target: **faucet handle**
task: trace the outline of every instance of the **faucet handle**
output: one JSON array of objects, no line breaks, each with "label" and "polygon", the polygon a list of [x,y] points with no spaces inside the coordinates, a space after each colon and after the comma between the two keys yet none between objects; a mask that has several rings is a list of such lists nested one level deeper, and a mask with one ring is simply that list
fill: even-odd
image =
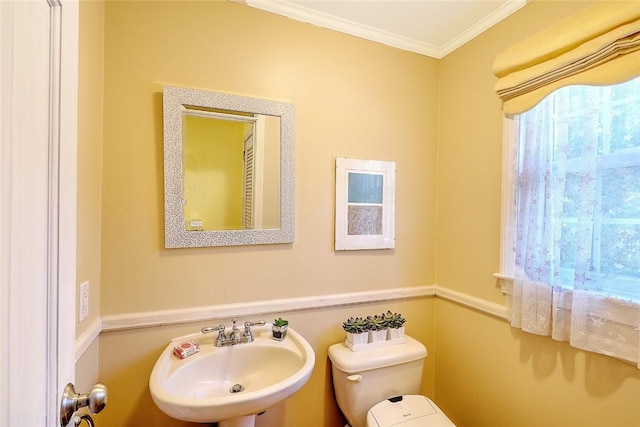
[{"label": "faucet handle", "polygon": [[245,330],[253,326],[263,326],[267,323],[263,320],[259,320],[255,321],[245,321],[244,324]]},{"label": "faucet handle", "polygon": [[225,328],[226,328],[224,324],[219,324],[218,326],[214,327],[203,327],[201,330],[202,334],[206,334],[214,332],[218,332],[220,336],[224,337],[225,333]]},{"label": "faucet handle", "polygon": [[245,329],[243,335],[247,341],[247,342],[251,342],[254,340],[254,336],[251,327],[257,325],[262,326],[266,324],[267,323],[263,320],[258,320],[260,321],[245,321],[244,323],[244,327]]},{"label": "faucet handle", "polygon": [[224,342],[226,338],[225,333],[225,328],[226,328],[224,324],[220,324],[216,327],[203,327],[200,331],[204,334],[206,334],[214,332],[218,332],[218,335],[216,339],[216,346],[220,346]]}]

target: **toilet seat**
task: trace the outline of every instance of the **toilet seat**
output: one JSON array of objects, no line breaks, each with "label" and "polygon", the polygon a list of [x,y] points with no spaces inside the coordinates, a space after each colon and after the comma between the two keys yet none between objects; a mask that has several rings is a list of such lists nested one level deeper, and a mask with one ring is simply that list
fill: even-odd
[{"label": "toilet seat", "polygon": [[451,421],[438,407],[435,403],[426,397],[421,395],[408,395],[394,397],[380,402],[372,407],[367,414],[367,427],[389,427],[393,426],[410,427],[456,427]]}]

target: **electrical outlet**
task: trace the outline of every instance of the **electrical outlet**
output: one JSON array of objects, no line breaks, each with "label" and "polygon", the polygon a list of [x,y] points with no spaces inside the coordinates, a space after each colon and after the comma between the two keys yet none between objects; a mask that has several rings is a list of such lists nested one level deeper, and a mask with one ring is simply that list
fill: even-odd
[{"label": "electrical outlet", "polygon": [[88,316],[89,312],[89,281],[80,284],[79,307],[79,322],[81,322]]}]

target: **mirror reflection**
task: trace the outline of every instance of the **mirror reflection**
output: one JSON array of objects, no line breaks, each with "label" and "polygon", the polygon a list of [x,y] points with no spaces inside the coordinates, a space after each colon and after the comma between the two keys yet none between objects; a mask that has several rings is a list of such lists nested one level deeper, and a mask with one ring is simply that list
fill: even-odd
[{"label": "mirror reflection", "polygon": [[185,108],[183,115],[183,187],[185,227],[187,231],[258,229],[271,229],[280,228],[280,117],[260,114],[252,114],[235,111]]},{"label": "mirror reflection", "polygon": [[291,103],[175,86],[165,86],[163,92],[165,219],[165,247],[170,248],[282,243],[294,242],[294,111]]}]

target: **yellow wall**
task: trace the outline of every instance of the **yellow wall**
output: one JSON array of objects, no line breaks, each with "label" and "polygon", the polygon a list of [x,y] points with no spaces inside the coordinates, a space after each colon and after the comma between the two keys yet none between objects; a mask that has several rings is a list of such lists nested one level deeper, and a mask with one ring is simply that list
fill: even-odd
[{"label": "yellow wall", "polygon": [[[497,52],[583,7],[584,3],[536,1],[440,61],[297,22],[229,2],[107,2],[105,12],[104,151],[101,266],[101,315],[109,315],[434,284],[501,305],[505,300],[492,276],[499,264],[501,139],[502,118],[490,66]],[[308,384],[297,394],[259,419],[259,427],[344,426],[333,397],[327,347],[343,338],[339,323],[348,316],[371,314],[390,309],[407,315],[407,331],[429,347],[422,392],[435,399],[460,427],[567,426],[636,426],[639,419],[640,374],[633,366],[605,357],[577,351],[565,344],[515,331],[504,320],[440,299],[430,298],[283,313],[314,347],[318,363]],[[162,143],[161,87],[164,83],[292,101],[296,109],[296,243],[289,245],[163,250]],[[336,156],[393,161],[397,162],[396,247],[394,251],[333,252],[334,164]],[[99,344],[100,379],[110,387],[109,406],[97,417],[98,425],[127,426],[186,426],[161,414],[152,403],[147,384],[152,366],[168,339],[198,330],[202,323],[102,333]]]},{"label": "yellow wall", "polygon": [[461,427],[540,427],[586,427],[634,427],[640,424],[640,372],[636,366],[604,356],[575,349],[564,342],[557,342],[550,338],[525,333],[512,327],[506,322],[437,298],[436,303],[437,326],[435,339],[436,357],[435,395],[438,405]]},{"label": "yellow wall", "polygon": [[77,258],[77,281],[78,285],[86,281],[90,282],[90,304],[89,317],[76,327],[79,336],[93,320],[99,317],[100,311],[99,306],[101,263],[101,199],[102,179],[103,87],[104,51],[104,4],[100,2],[82,2],[80,6],[79,69],[78,98],[78,172]]},{"label": "yellow wall", "polygon": [[[76,276],[78,288],[85,281],[89,281],[89,316],[75,327],[77,338],[89,332],[94,322],[99,322],[100,312],[101,270],[101,236],[103,121],[104,25],[104,3],[98,1],[80,2],[79,33],[78,130],[77,223],[77,267]],[[98,359],[97,342],[84,354],[77,366],[76,385],[78,390],[88,390],[95,381],[97,376]]]},{"label": "yellow wall", "polygon": [[[106,2],[105,19],[104,156],[102,223],[102,279],[101,310],[102,316],[160,310],[425,285],[433,285],[435,265],[433,241],[435,237],[435,196],[438,64],[436,60],[312,26],[230,2]],[[295,164],[296,236],[294,244],[196,249],[164,250],[162,96],[162,84],[172,84],[292,102],[295,106],[296,126]],[[396,250],[333,252],[333,231],[335,158],[339,156],[397,162]],[[270,417],[287,417],[288,421],[270,421],[272,426],[329,426],[344,425],[333,398],[326,354],[328,346],[344,338],[340,325],[347,316],[373,314],[389,309],[402,312],[408,319],[407,331],[432,348],[433,298],[425,298],[402,302],[282,314],[313,344],[318,363],[308,385],[282,408],[268,412]],[[152,365],[169,338],[199,330],[201,324],[102,333],[100,340],[100,380],[110,387],[109,406],[97,418],[99,425],[126,426],[151,425],[182,425],[162,415],[151,401],[147,384]],[[432,396],[433,363],[426,361],[424,392]]]},{"label": "yellow wall", "polygon": [[[102,276],[101,310],[103,315],[271,299],[276,295],[281,298],[434,284],[434,246],[424,242],[433,241],[435,233],[435,179],[438,65],[436,60],[305,24],[230,2],[107,2],[105,26],[105,75]],[[295,105],[296,127],[295,197],[296,243],[287,245],[164,250],[162,95],[163,83],[289,101]],[[334,177],[336,156],[395,161],[397,166],[396,250],[352,253],[333,252]]]},{"label": "yellow wall", "polygon": [[200,230],[242,229],[243,209],[243,162],[244,138],[248,125],[244,123],[191,115],[186,115],[183,120],[183,188],[185,201],[184,210],[185,225],[187,230],[191,229],[190,220],[201,220],[203,224]]},{"label": "yellow wall", "polygon": [[438,143],[438,195],[437,284],[490,301],[503,304],[504,300],[492,275],[499,270],[502,138],[503,115],[500,101],[493,89],[496,79],[491,70],[493,61],[498,52],[554,23],[590,3],[584,2],[565,2],[537,0],[444,58],[440,63],[439,107],[440,113]]},{"label": "yellow wall", "polygon": [[[516,426],[520,427],[603,426],[628,427],[640,425],[640,371],[632,365],[602,356],[575,350],[567,344],[524,333],[510,327],[506,321],[437,298],[436,309],[436,361],[435,394],[438,404],[462,427]],[[502,305],[506,301],[491,273],[499,271],[502,117],[499,100],[493,91],[495,79],[491,71],[492,62],[498,52],[586,6],[586,2],[553,2],[537,0],[443,59],[440,64],[440,102],[438,177],[437,268],[436,285]]]}]

